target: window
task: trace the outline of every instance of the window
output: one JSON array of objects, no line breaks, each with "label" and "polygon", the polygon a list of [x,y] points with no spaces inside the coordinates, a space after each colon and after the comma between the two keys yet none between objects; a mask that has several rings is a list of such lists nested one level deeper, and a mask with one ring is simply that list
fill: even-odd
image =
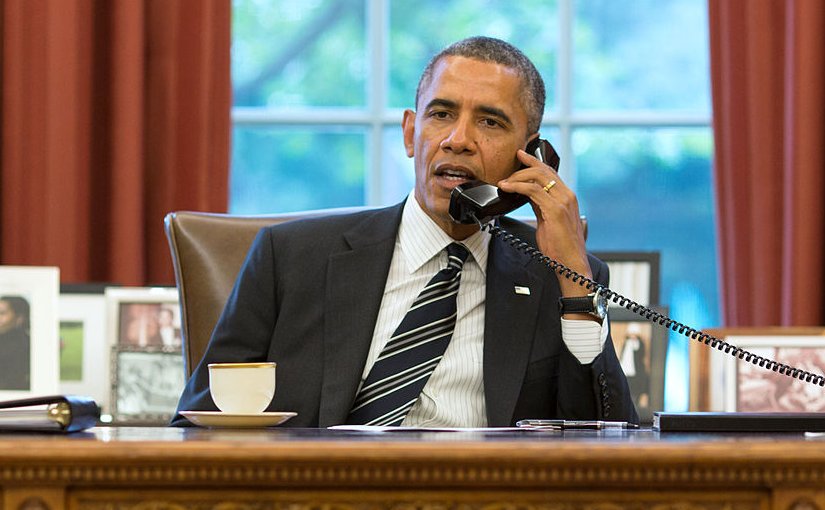
[{"label": "window", "polygon": [[[719,323],[711,165],[712,144],[706,3],[693,0],[526,0],[518,2],[473,0],[395,0],[233,0],[233,146],[230,209],[233,213],[265,213],[344,206],[394,204],[412,189],[413,168],[402,146],[400,123],[402,109],[412,107],[418,78],[429,58],[448,43],[470,35],[490,35],[513,42],[533,60],[546,80],[549,94],[541,133],[552,141],[562,156],[561,177],[576,190],[590,226],[588,246],[594,251],[660,250],[662,263],[663,300],[673,317],[702,329]],[[668,356],[666,408],[678,410],[687,407],[687,338],[672,339]]]}]

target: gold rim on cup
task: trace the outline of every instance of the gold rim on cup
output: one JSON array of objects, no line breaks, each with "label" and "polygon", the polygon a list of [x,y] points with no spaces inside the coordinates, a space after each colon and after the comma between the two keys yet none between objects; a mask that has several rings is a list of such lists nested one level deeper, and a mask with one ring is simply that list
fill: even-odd
[{"label": "gold rim on cup", "polygon": [[212,363],[208,364],[208,368],[226,369],[239,368],[260,368],[275,367],[277,363],[273,362],[248,362],[234,363],[228,362],[230,363]]}]

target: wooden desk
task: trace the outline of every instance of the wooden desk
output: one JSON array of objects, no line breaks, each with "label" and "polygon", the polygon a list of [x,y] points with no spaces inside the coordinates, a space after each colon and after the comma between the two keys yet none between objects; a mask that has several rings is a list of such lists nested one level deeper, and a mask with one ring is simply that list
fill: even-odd
[{"label": "wooden desk", "polygon": [[519,433],[491,435],[476,433],[399,433],[372,435],[338,431],[273,429],[256,431],[148,428],[97,428],[88,433],[69,437],[0,434],[0,486],[2,510],[69,509],[117,510],[206,509],[363,510],[382,509],[483,510],[754,509],[825,509],[825,438],[790,435],[699,435],[661,434],[648,430],[620,432],[570,431],[563,433]]}]

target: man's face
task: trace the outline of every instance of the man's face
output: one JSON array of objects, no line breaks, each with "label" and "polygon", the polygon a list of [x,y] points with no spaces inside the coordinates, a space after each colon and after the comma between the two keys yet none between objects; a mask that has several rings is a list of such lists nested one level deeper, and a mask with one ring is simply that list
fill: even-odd
[{"label": "man's face", "polygon": [[525,146],[528,140],[527,115],[521,99],[522,81],[513,69],[498,64],[460,57],[444,57],[436,65],[430,82],[422,85],[416,112],[405,111],[403,123],[404,139],[407,155],[414,158],[416,179],[414,196],[425,211],[442,229],[456,239],[465,238],[478,228],[471,225],[458,225],[451,220],[448,213],[450,193],[454,187],[469,180],[481,180],[494,184],[506,177],[519,167],[515,152]]}]

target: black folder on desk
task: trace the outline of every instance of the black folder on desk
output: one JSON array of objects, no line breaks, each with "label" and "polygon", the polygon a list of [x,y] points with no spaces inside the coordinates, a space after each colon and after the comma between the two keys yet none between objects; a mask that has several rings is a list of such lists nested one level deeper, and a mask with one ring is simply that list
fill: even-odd
[{"label": "black folder on desk", "polygon": [[663,432],[825,432],[825,413],[812,413],[800,412],[796,413],[776,412],[770,413],[738,412],[654,412],[653,429]]},{"label": "black folder on desk", "polygon": [[100,408],[94,400],[88,397],[64,395],[55,395],[4,401],[0,401],[0,431],[72,432],[80,431],[96,426],[100,416]]}]

